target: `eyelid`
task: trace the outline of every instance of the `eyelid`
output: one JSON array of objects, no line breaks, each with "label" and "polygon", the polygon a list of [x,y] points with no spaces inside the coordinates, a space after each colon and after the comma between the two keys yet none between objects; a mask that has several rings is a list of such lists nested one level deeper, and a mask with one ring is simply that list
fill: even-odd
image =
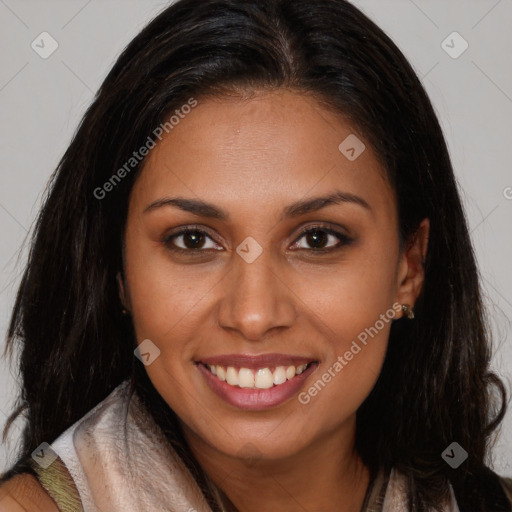
[{"label": "eyelid", "polygon": [[319,223],[310,224],[302,228],[296,238],[296,240],[305,234],[315,229],[322,230],[328,233],[342,236],[348,239],[352,237],[346,232],[349,231],[341,226],[332,224],[328,222],[317,222]]}]

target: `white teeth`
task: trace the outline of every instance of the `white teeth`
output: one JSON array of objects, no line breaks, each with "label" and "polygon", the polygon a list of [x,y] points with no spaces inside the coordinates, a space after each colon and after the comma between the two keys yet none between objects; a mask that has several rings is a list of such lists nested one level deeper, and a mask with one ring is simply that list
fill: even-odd
[{"label": "white teeth", "polygon": [[239,372],[239,386],[243,388],[254,388],[255,386],[255,381],[253,372],[249,369],[245,368],[241,368]]},{"label": "white teeth", "polygon": [[300,374],[306,369],[307,365],[305,364],[298,366],[296,370],[296,374]]},{"label": "white teeth", "polygon": [[229,367],[227,368],[226,377],[226,382],[231,385],[234,386],[239,384],[239,375],[235,368],[233,367]]},{"label": "white teeth", "polygon": [[255,378],[255,387],[259,389],[267,389],[273,387],[273,375],[267,367],[263,369],[258,369]]},{"label": "white teeth", "polygon": [[276,385],[282,384],[282,383],[286,382],[286,371],[285,367],[280,366],[275,369],[273,376],[273,383]]},{"label": "white teeth", "polygon": [[307,368],[308,364],[303,364],[296,367],[291,365],[286,367],[282,366],[276,367],[273,372],[268,367],[255,370],[244,368],[237,369],[232,366],[225,367],[217,365],[207,365],[211,373],[216,376],[222,381],[226,381],[229,385],[244,388],[268,389],[274,386],[282,384],[298,375],[302,374]]}]

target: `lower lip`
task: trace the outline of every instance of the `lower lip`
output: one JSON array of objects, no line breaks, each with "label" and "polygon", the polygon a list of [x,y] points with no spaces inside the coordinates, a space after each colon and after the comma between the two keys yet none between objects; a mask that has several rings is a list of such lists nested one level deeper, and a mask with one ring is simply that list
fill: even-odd
[{"label": "lower lip", "polygon": [[238,408],[248,410],[262,410],[277,406],[285,402],[295,395],[303,385],[305,381],[314,371],[319,364],[315,362],[310,364],[304,372],[298,375],[282,384],[266,389],[241,388],[237,386],[232,386],[214,376],[204,364],[198,362],[196,365],[210,387],[216,394],[226,402],[231,405]]}]

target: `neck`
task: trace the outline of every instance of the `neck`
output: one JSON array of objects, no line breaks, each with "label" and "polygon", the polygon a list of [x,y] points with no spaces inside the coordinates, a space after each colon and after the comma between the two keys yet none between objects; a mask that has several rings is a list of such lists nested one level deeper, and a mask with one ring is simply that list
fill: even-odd
[{"label": "neck", "polygon": [[341,429],[325,435],[299,452],[282,459],[255,458],[250,460],[229,456],[219,451],[199,438],[191,431],[184,426],[185,437],[194,455],[214,484],[224,493],[239,512],[259,512],[270,508],[284,512],[295,512],[299,510],[321,510],[325,512],[360,512],[369,483],[369,470],[362,462],[354,447],[355,419]]}]

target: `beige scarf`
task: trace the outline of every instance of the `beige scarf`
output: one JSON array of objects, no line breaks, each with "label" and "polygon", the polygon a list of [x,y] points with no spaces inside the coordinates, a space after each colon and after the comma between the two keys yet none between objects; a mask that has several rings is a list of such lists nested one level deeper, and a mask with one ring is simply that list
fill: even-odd
[{"label": "beige scarf", "polygon": [[[62,512],[212,512],[193,477],[167,441],[162,432],[140,402],[136,394],[130,391],[130,384],[127,379],[105,399],[54,441],[51,446],[58,458],[46,469],[35,467],[41,483],[56,502]],[[383,480],[381,473],[378,482],[388,482],[385,486],[374,485],[369,495],[365,512],[407,512],[405,479],[397,471],[392,471],[388,480]],[[446,512],[459,512],[451,487],[451,504],[446,508]]]}]

